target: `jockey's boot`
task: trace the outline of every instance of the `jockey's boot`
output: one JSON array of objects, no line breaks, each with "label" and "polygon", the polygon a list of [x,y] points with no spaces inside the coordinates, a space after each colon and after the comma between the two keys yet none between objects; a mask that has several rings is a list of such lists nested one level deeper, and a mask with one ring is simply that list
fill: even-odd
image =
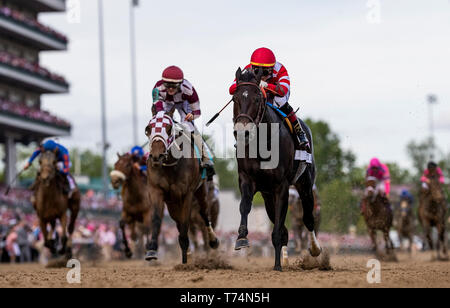
[{"label": "jockey's boot", "polygon": [[65,195],[69,195],[70,191],[70,185],[69,180],[67,176],[63,176],[63,183],[62,188],[63,192]]},{"label": "jockey's boot", "polygon": [[201,168],[206,170],[207,181],[212,181],[215,174],[214,164],[212,156],[208,146],[207,145],[200,134],[194,134],[194,141],[197,147],[201,152]]},{"label": "jockey's boot", "polygon": [[298,118],[295,113],[293,109],[289,104],[290,103],[287,103],[279,109],[285,113],[292,126],[297,138],[297,145],[300,150],[305,150],[303,151],[311,152],[309,142]]}]

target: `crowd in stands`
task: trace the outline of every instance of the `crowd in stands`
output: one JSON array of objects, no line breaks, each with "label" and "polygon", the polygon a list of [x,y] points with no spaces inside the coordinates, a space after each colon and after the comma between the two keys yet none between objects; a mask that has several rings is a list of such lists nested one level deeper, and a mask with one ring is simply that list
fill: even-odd
[{"label": "crowd in stands", "polygon": [[48,26],[44,25],[34,18],[29,17],[22,13],[5,6],[6,7],[0,7],[0,15],[17,22],[21,23],[34,30],[36,30],[53,37],[65,43],[69,42],[66,36],[54,30]]},{"label": "crowd in stands", "polygon": [[8,65],[20,70],[51,80],[65,85],[69,85],[68,84],[64,77],[50,72],[46,69],[42,67],[36,62],[32,62],[26,59],[12,55],[11,53],[4,51],[0,51],[0,63]]},{"label": "crowd in stands", "polygon": [[71,127],[71,124],[67,121],[57,117],[51,114],[47,111],[36,108],[31,108],[22,103],[14,103],[6,100],[0,99],[0,112],[8,113],[16,115],[30,119],[43,122],[60,126],[65,127]]},{"label": "crowd in stands", "polygon": [[87,210],[104,210],[117,211],[121,211],[122,207],[122,202],[117,195],[111,195],[105,200],[103,193],[99,192],[94,192],[93,190],[89,190],[84,194],[82,195],[81,202],[81,208]]}]

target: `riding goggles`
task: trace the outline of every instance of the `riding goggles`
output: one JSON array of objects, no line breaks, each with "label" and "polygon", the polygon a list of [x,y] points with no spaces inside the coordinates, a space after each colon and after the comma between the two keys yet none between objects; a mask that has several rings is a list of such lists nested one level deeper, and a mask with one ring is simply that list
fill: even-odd
[{"label": "riding goggles", "polygon": [[273,71],[273,69],[271,68],[262,67],[256,66],[252,66],[252,69],[255,75],[258,75],[261,69],[262,71],[262,76],[264,76],[264,77],[272,75]]},{"label": "riding goggles", "polygon": [[163,82],[165,83],[163,84],[166,89],[178,89],[180,87],[181,83]]}]

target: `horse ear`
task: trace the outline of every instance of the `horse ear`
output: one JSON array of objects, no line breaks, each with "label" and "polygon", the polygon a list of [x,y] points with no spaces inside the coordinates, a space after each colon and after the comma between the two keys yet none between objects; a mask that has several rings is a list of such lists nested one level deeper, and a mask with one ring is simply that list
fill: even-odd
[{"label": "horse ear", "polygon": [[167,111],[167,115],[171,118],[173,118],[175,111],[175,107],[173,107],[168,113]]},{"label": "horse ear", "polygon": [[121,154],[120,156],[119,152],[116,153],[119,159],[121,158]]},{"label": "horse ear", "polygon": [[148,125],[149,126],[146,126],[145,130],[145,134],[148,138],[149,137],[151,132],[150,127],[150,125]]},{"label": "horse ear", "polygon": [[240,80],[242,73],[242,71],[240,67],[239,67],[237,71],[236,72],[236,76],[235,74],[236,78],[236,82],[237,84]]}]

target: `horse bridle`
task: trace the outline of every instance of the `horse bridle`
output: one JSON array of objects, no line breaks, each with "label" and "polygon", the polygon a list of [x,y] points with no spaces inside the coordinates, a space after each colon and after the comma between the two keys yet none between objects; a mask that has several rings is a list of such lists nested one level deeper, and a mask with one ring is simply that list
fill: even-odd
[{"label": "horse bridle", "polygon": [[237,123],[241,118],[245,118],[247,119],[257,127],[258,127],[262,120],[264,116],[266,110],[266,106],[265,97],[263,90],[255,83],[251,82],[240,82],[242,83],[237,83],[237,89],[241,86],[248,85],[256,87],[258,89],[262,99],[262,103],[259,104],[256,119],[253,119],[250,115],[243,113],[240,114],[236,116],[233,120],[234,124],[238,124]]}]

